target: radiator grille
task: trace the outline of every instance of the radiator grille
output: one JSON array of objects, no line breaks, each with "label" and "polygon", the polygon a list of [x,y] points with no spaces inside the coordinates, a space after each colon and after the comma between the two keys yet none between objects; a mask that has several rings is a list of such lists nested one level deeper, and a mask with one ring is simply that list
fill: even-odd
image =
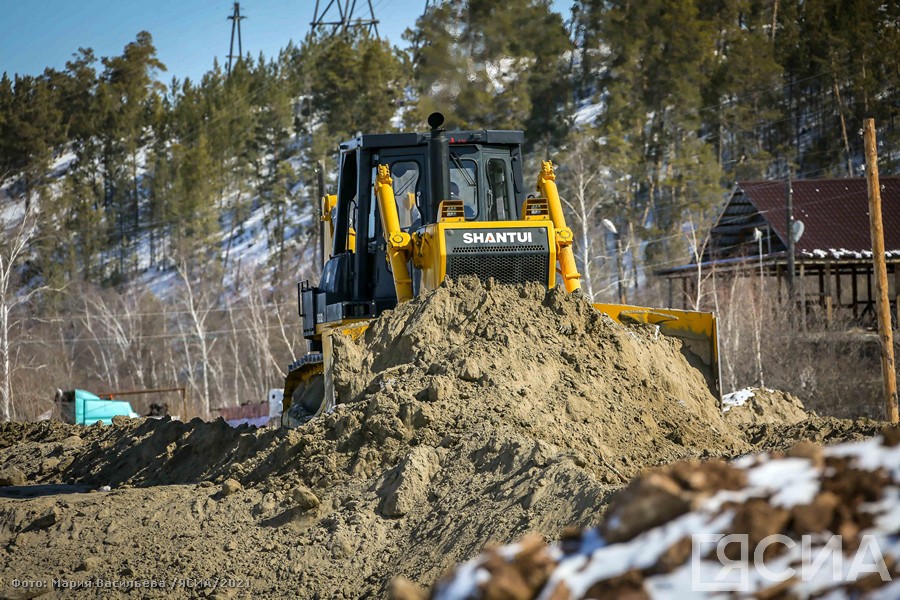
[{"label": "radiator grille", "polygon": [[447,276],[454,279],[464,275],[474,275],[485,281],[490,278],[499,283],[513,285],[528,282],[537,282],[548,286],[549,262],[549,251],[539,246],[508,246],[504,247],[491,248],[490,253],[485,253],[485,248],[457,248],[447,259]]}]

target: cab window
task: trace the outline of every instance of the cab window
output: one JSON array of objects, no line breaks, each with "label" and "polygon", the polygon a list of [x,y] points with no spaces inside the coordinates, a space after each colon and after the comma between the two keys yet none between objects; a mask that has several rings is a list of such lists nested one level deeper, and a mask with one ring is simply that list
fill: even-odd
[{"label": "cab window", "polygon": [[462,200],[464,204],[464,212],[466,220],[475,220],[478,215],[478,208],[477,163],[471,159],[460,159],[456,154],[451,154],[450,173],[450,198]]},{"label": "cab window", "polygon": [[509,205],[509,180],[507,162],[498,158],[492,158],[488,161],[486,170],[488,183],[487,202],[488,220],[508,220],[509,217],[507,213]]},{"label": "cab window", "polygon": [[404,229],[416,228],[421,225],[421,216],[418,208],[420,171],[418,163],[414,161],[397,161],[391,165],[391,172],[393,183],[393,187],[400,225]]},{"label": "cab window", "polygon": [[[356,245],[355,235],[357,220],[357,162],[355,153],[346,153],[343,158],[339,180],[338,193],[339,199],[333,219],[335,226],[335,232],[333,243],[332,255],[355,250]],[[339,225],[346,222],[346,228]]]},{"label": "cab window", "polygon": [[[418,162],[411,160],[399,160],[390,164],[393,187],[399,222],[401,229],[408,231],[418,228],[422,222],[420,211],[418,207],[420,199],[421,171]],[[376,224],[375,216],[377,201],[373,186],[371,208],[369,215],[369,239],[374,239],[382,234],[380,221]],[[372,172],[372,180],[374,183],[377,173],[377,168],[373,167]],[[375,235],[377,226],[378,236]]]}]

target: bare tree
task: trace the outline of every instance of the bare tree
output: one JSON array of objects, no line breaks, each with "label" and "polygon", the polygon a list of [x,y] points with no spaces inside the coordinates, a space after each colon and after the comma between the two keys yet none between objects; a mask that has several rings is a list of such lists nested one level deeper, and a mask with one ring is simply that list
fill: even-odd
[{"label": "bare tree", "polygon": [[693,215],[689,215],[687,224],[689,231],[685,233],[690,249],[692,259],[696,267],[696,295],[693,300],[693,310],[699,311],[704,297],[703,286],[704,282],[712,276],[712,272],[704,274],[703,267],[703,257],[707,245],[709,241],[709,234],[698,236],[698,232],[694,222]]},{"label": "bare tree", "polygon": [[597,212],[607,204],[608,199],[601,189],[601,179],[603,172],[596,159],[596,153],[590,146],[589,139],[583,138],[578,141],[568,158],[566,166],[566,179],[561,200],[569,210],[569,214],[573,217],[573,228],[578,240],[575,246],[576,258],[581,268],[583,288],[588,297],[593,300],[596,294],[594,275],[597,269],[597,259],[605,257],[605,244],[600,246],[604,251],[601,255],[597,254],[597,238],[605,239],[602,235],[598,236],[596,232]]},{"label": "bare tree", "polygon": [[[211,384],[210,373],[214,371],[212,352],[216,340],[210,333],[209,318],[216,306],[218,295],[210,292],[206,286],[196,280],[183,260],[175,267],[182,283],[184,295],[182,305],[187,319],[179,319],[178,324],[181,334],[181,339],[186,358],[191,365],[191,382],[200,396],[200,413],[203,418],[209,418],[211,405]],[[200,383],[195,381],[197,366],[200,370]],[[199,352],[199,363],[190,359]]]},{"label": "bare tree", "polygon": [[46,286],[35,286],[30,289],[21,281],[19,271],[35,238],[37,214],[35,207],[25,207],[25,211],[17,225],[0,218],[0,421],[6,422],[12,419],[13,393],[11,379],[16,366],[13,356],[15,341],[12,335],[21,323],[15,317],[15,312],[18,307],[26,305],[34,295],[44,290]]},{"label": "bare tree", "polygon": [[142,288],[130,287],[123,294],[103,292],[92,293],[88,290],[83,293],[84,312],[82,322],[90,340],[89,351],[97,363],[99,376],[115,389],[121,389],[120,376],[124,374],[130,385],[144,386],[149,379],[142,353],[146,346],[145,333],[153,317],[159,317],[158,313],[144,311],[149,292]]}]

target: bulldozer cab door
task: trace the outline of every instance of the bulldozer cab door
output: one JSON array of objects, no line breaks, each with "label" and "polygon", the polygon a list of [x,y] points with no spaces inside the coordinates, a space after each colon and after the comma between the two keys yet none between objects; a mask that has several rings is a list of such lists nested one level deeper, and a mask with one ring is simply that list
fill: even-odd
[{"label": "bulldozer cab door", "polygon": [[514,181],[511,168],[510,153],[487,148],[483,152],[486,221],[495,221],[518,220],[518,208],[516,200]]},{"label": "bulldozer cab door", "polygon": [[[386,250],[382,225],[373,185],[378,164],[387,164],[390,168],[393,188],[401,229],[411,233],[420,229],[426,224],[426,198],[428,187],[427,174],[428,162],[425,147],[390,149],[373,152],[371,156],[371,168],[366,172],[367,204],[367,238],[365,242],[370,296],[380,306],[387,308],[397,303],[393,279],[389,263],[386,259]],[[410,265],[413,281],[414,293],[418,292],[419,272]]]}]

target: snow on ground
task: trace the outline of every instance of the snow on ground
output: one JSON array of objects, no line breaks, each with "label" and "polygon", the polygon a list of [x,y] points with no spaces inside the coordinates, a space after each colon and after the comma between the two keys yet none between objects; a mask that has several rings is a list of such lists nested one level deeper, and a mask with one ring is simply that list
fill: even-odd
[{"label": "snow on ground", "polygon": [[76,161],[77,157],[75,153],[71,151],[66,151],[58,157],[54,159],[50,166],[50,175],[55,178],[65,175],[71,165]]},{"label": "snow on ground", "polygon": [[605,104],[601,102],[589,102],[578,108],[575,113],[574,122],[577,125],[589,125],[593,124],[605,109]]},{"label": "snow on ground", "polygon": [[[545,558],[534,563],[550,560],[552,570],[546,580],[538,578],[539,600],[554,598],[583,598],[591,588],[613,592],[621,580],[643,588],[649,598],[719,598],[723,592],[738,592],[748,597],[782,586],[790,597],[806,598],[816,595],[838,598],[849,597],[848,585],[878,576],[885,585],[853,596],[883,599],[900,597],[900,579],[892,581],[892,557],[900,557],[900,444],[890,446],[883,435],[864,441],[837,445],[820,450],[819,458],[804,454],[777,458],[767,454],[745,456],[730,464],[746,473],[746,486],[737,490],[720,489],[704,499],[701,495],[690,502],[694,509],[646,530],[628,541],[609,543],[600,532],[619,529],[612,522],[623,514],[614,507],[607,516],[608,525],[585,530],[580,536],[545,548]],[[771,510],[810,511],[815,500],[841,493],[839,485],[852,484],[859,471],[870,472],[873,482],[881,481],[874,474],[884,473],[883,483],[871,483],[879,488],[880,500],[856,507],[848,506],[850,523],[873,523],[870,528],[836,537],[827,529],[801,537],[790,528],[773,542],[769,533],[761,542],[778,545],[781,553],[755,555],[760,546],[750,547],[739,559],[718,554],[726,548],[717,545],[724,534],[749,526],[768,533],[768,523],[753,523],[753,514],[766,515],[749,509],[748,501],[761,502]],[[498,573],[497,591],[511,575],[497,566],[496,556],[524,572],[527,556],[520,556],[510,545],[486,552],[459,567],[435,587],[434,599],[457,600],[481,597],[493,584],[494,572]],[[687,557],[673,560],[671,551],[683,540],[690,540]],[[838,458],[850,461],[840,472],[822,461]],[[753,396],[748,389],[729,395],[746,399]],[[665,568],[666,561],[676,560],[674,568]],[[742,525],[734,518],[743,510]],[[747,543],[736,538],[731,543]]]},{"label": "snow on ground", "polygon": [[0,189],[0,227],[8,227],[19,223],[24,216],[25,212],[25,205],[24,201],[13,199],[8,193],[6,186]]},{"label": "snow on ground", "polygon": [[497,61],[488,61],[485,65],[485,71],[489,82],[497,93],[503,93],[507,86],[518,78],[518,73],[522,72],[530,66],[535,59],[527,58],[502,57]]},{"label": "snow on ground", "polygon": [[722,407],[723,412],[727,412],[733,408],[744,405],[747,401],[755,395],[751,388],[746,388],[724,395],[722,399]]}]

